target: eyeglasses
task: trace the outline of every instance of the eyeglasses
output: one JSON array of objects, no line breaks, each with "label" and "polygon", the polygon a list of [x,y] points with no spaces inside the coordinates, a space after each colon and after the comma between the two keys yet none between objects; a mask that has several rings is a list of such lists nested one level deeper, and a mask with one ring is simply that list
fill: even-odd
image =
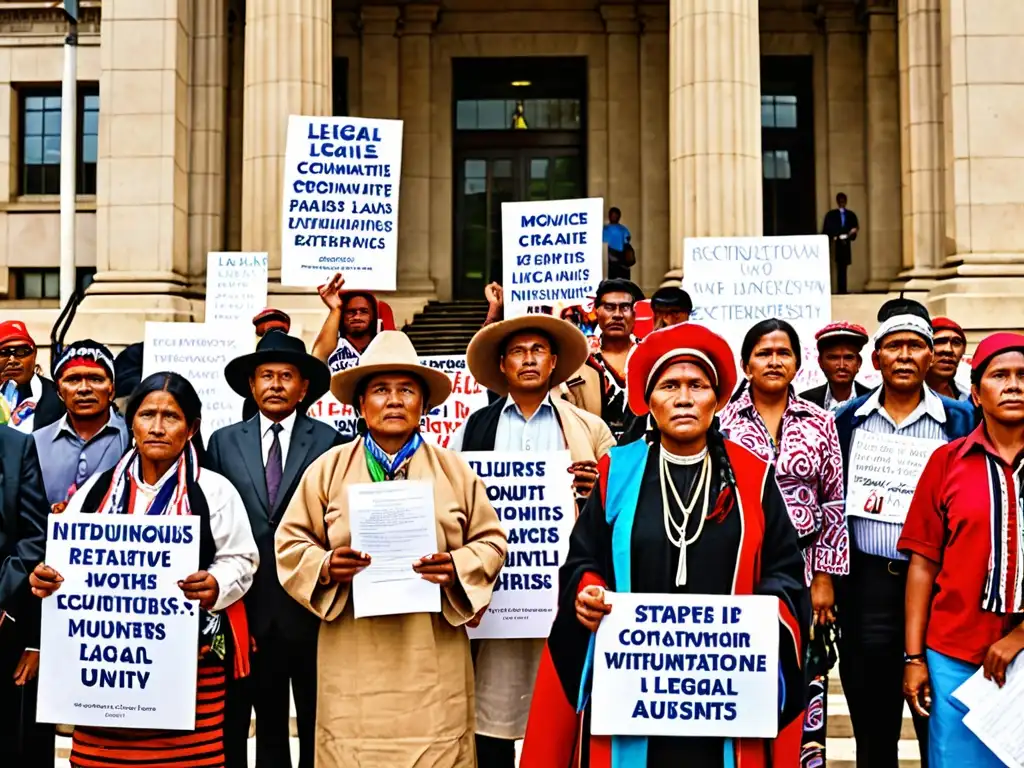
[{"label": "eyeglasses", "polygon": [[35,351],[34,347],[28,346],[20,346],[16,347],[12,347],[0,348],[0,359],[11,358],[24,359],[32,355]]}]

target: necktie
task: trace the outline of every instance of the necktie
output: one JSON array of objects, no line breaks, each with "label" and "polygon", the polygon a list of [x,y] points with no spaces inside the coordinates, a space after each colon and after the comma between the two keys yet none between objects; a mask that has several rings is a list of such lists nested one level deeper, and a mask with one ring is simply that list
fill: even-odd
[{"label": "necktie", "polygon": [[279,436],[283,428],[280,424],[274,423],[270,428],[273,436],[271,445],[268,454],[265,469],[265,475],[269,502],[271,510],[275,507],[279,491],[283,473],[282,450]]},{"label": "necktie", "polygon": [[841,226],[845,226],[845,211],[844,209],[840,209],[841,221]]}]

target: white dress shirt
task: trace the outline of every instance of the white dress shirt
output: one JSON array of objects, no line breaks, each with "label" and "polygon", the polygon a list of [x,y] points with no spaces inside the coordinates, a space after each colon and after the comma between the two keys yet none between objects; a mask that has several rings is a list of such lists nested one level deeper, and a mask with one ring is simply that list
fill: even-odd
[{"label": "white dress shirt", "polygon": [[[216,549],[213,561],[206,570],[217,581],[219,588],[218,598],[212,610],[221,611],[242,598],[251,586],[259,563],[259,555],[245,508],[237,490],[225,477],[204,468],[199,475],[198,484],[206,498],[209,508],[209,521]],[[80,513],[86,498],[100,475],[93,475],[72,498],[65,511],[66,515]],[[135,502],[131,508],[144,511],[155,496],[162,482],[152,486],[139,481]],[[168,475],[177,471],[177,463],[168,470]]]},{"label": "white dress shirt", "polygon": [[[500,413],[495,436],[494,451],[555,451],[564,449],[566,445],[564,435],[549,394],[529,419],[525,418],[518,404],[509,395]],[[462,451],[467,422],[464,422],[453,434],[447,446],[449,450]]]},{"label": "white dress shirt", "polygon": [[[279,423],[282,427],[279,438],[281,448],[282,470],[286,464],[289,447],[298,412],[294,412]],[[260,432],[261,436],[263,464],[266,468],[269,452],[273,441],[273,433],[270,428],[275,423],[259,412]]]}]

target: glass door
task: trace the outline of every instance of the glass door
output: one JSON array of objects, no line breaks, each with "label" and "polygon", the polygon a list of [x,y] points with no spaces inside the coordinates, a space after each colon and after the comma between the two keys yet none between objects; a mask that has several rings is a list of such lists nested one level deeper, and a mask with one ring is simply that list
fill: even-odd
[{"label": "glass door", "polygon": [[582,168],[578,148],[550,148],[503,150],[468,150],[460,154],[457,161],[456,195],[454,240],[456,256],[455,292],[458,298],[482,299],[484,285],[502,278],[501,204],[505,202],[568,199],[584,196]]}]

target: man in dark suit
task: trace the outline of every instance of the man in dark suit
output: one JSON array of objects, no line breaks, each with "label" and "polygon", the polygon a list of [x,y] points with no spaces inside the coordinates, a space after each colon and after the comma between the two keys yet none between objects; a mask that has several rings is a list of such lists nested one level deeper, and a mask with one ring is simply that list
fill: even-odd
[{"label": "man in dark suit", "polygon": [[818,351],[818,363],[826,378],[826,384],[801,392],[800,397],[830,411],[835,411],[847,401],[868,393],[871,389],[854,380],[862,365],[861,351],[869,339],[867,332],[862,326],[844,322],[838,322],[827,325],[815,334]]},{"label": "man in dark suit", "polygon": [[304,415],[309,406],[328,390],[331,378],[326,364],[307,354],[303,342],[276,329],[262,337],[255,352],[230,361],[224,375],[235,393],[252,396],[260,412],[247,421],[217,430],[210,438],[206,466],[228,478],[243,499],[260,554],[260,565],[251,588],[244,598],[251,634],[257,643],[249,678],[231,683],[227,696],[225,741],[228,768],[247,766],[246,749],[252,707],[256,710],[256,768],[286,768],[291,765],[289,745],[290,687],[294,694],[300,743],[300,768],[313,768],[316,689],[316,650],[319,620],[287,595],[278,581],[274,550],[275,531],[305,469],[324,453],[342,442],[337,431]]},{"label": "man in dark suit", "polygon": [[851,263],[851,243],[856,239],[859,228],[858,218],[852,210],[847,209],[847,196],[841,192],[836,197],[837,208],[829,211],[824,218],[822,233],[829,237],[834,246],[833,250],[837,273],[837,293],[843,295],[848,293],[847,282],[847,270]]},{"label": "man in dark suit", "polygon": [[36,373],[37,347],[23,322],[16,320],[0,322],[0,393],[8,400],[12,413],[9,425],[18,431],[27,434],[58,421],[67,411],[57,394],[54,382]]},{"label": "man in dark suit", "polygon": [[54,766],[54,726],[35,723],[36,681],[39,660],[39,601],[31,596],[27,576],[44,557],[48,509],[34,439],[5,426],[0,426],[0,589],[0,766]]}]

